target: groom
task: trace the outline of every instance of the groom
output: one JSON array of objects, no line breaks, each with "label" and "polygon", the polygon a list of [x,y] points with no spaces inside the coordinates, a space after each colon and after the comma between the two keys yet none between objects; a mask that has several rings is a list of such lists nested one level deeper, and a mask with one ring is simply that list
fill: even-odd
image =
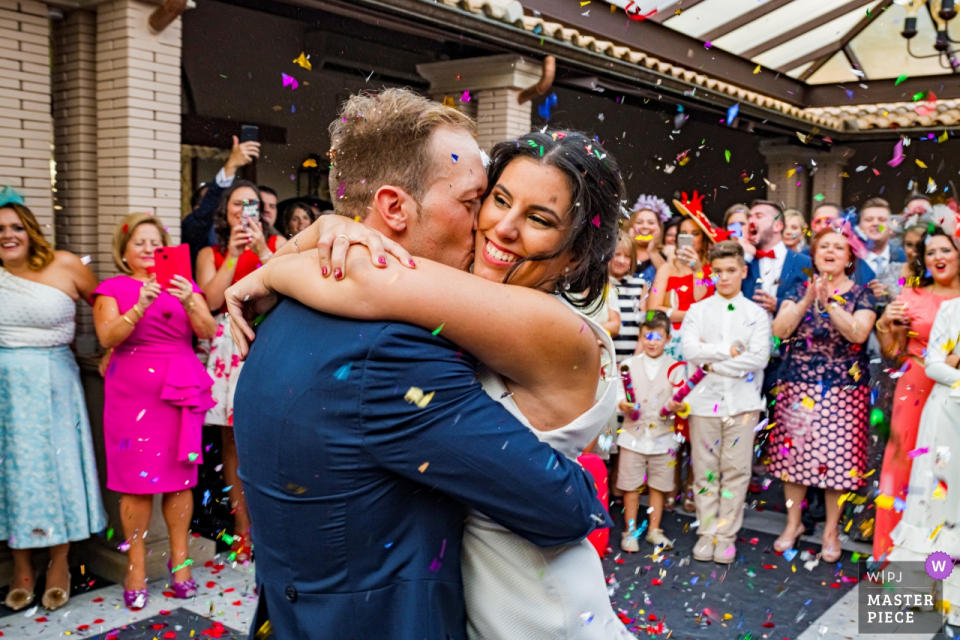
[{"label": "groom", "polygon": [[[555,453],[484,392],[475,377],[476,360],[438,334],[405,324],[350,320],[317,312],[287,299],[263,322],[239,380],[235,403],[235,425],[241,475],[254,528],[259,608],[250,637],[270,623],[275,639],[324,638],[438,640],[466,638],[465,608],[459,556],[467,506],[474,507],[540,547],[581,540],[596,526],[610,526],[593,483],[578,465]],[[472,121],[458,112],[403,90],[387,90],[376,96],[353,95],[331,127],[332,159],[331,183],[339,213],[360,219],[415,254],[464,269],[471,261],[473,223],[487,182]],[[246,299],[242,281],[230,293]],[[299,249],[313,248],[303,234]]]}]

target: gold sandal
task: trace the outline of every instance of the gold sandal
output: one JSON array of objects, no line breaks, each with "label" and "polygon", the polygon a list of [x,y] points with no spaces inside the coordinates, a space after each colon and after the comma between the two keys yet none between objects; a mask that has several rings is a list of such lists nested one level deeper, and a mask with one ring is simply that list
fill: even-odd
[{"label": "gold sandal", "polygon": [[[35,598],[35,593],[22,588],[11,588],[5,598],[4,605],[10,609],[16,611],[23,609],[32,604]],[[34,576],[34,584],[36,580],[36,576]]]},{"label": "gold sandal", "polygon": [[[69,587],[65,590],[58,587],[46,589],[41,599],[41,604],[49,611],[54,611],[65,605],[70,598]],[[72,576],[68,571],[68,582]]]}]

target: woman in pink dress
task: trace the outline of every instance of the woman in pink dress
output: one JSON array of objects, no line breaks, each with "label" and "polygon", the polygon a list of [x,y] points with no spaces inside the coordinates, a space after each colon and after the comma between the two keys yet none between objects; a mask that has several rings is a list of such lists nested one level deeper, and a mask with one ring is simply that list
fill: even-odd
[{"label": "woman in pink dress", "polygon": [[876,325],[877,334],[884,355],[892,359],[897,358],[906,368],[898,380],[893,403],[890,437],[884,455],[876,507],[873,557],[878,561],[888,553],[892,545],[890,534],[900,521],[905,504],[912,464],[909,452],[915,449],[921,416],[928,397],[935,383],[925,374],[924,361],[931,329],[940,306],[945,301],[960,296],[960,277],[958,271],[960,256],[952,238],[939,227],[934,226],[923,235],[918,245],[920,249],[912,267],[914,272],[922,274],[917,287],[905,287],[898,298],[888,306]]},{"label": "woman in pink dress", "polygon": [[188,279],[178,276],[169,283],[159,283],[151,273],[155,250],[171,243],[161,221],[146,213],[129,214],[114,231],[112,258],[123,274],[104,281],[95,291],[94,321],[102,347],[114,350],[105,377],[104,425],[108,488],[122,494],[120,507],[125,540],[121,548],[128,550],[129,564],[124,589],[125,604],[132,609],[143,608],[147,599],[144,539],[151,517],[154,494],[163,494],[163,511],[169,532],[174,593],[182,599],[196,594],[187,556],[188,531],[193,511],[192,487],[196,485],[202,457],[201,433],[205,413],[213,404],[210,391],[213,382],[192,350],[192,336],[211,338],[217,326],[198,287]]}]

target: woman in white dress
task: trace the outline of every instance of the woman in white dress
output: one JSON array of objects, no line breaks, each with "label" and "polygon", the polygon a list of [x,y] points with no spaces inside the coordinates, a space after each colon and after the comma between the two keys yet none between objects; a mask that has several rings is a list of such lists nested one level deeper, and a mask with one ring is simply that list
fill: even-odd
[{"label": "woman in white dress", "polygon": [[[932,583],[922,567],[928,556],[935,551],[945,552],[954,558],[960,557],[960,535],[956,528],[960,520],[960,429],[960,370],[956,369],[960,361],[960,298],[944,301],[938,311],[931,331],[925,361],[925,374],[936,383],[923,409],[915,451],[924,451],[913,460],[905,509],[901,520],[890,535],[894,545],[888,557],[892,570],[911,572],[910,585]],[[950,608],[948,621],[952,626],[960,623],[960,572],[956,570],[943,582],[942,599],[955,604]],[[958,260],[955,251],[951,259]]]},{"label": "woman in white dress", "polygon": [[[604,354],[610,364],[616,362],[612,342],[604,330],[580,311],[601,304],[609,263],[615,249],[623,189],[616,162],[595,142],[575,132],[534,133],[494,147],[488,171],[489,185],[478,215],[473,274],[422,259],[411,270],[392,264],[385,269],[373,268],[364,250],[349,253],[344,281],[319,277],[316,252],[278,257],[237,285],[227,298],[238,327],[246,326],[234,303],[271,289],[321,311],[357,318],[402,321],[438,331],[486,364],[480,375],[485,390],[561,454],[574,460],[604,427],[615,408],[615,386],[600,377]],[[466,522],[462,558],[469,637],[489,639],[539,638],[608,640],[632,637],[611,608],[599,556],[587,541],[546,549],[539,548],[475,511]],[[314,246],[319,235],[303,236],[300,247]]]}]

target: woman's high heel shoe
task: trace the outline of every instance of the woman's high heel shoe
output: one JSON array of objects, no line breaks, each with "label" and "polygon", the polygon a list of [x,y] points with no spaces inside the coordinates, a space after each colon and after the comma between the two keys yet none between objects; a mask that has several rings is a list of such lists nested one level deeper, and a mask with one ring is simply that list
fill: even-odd
[{"label": "woman's high heel shoe", "polygon": [[[46,589],[41,599],[41,604],[49,611],[54,611],[65,605],[70,598],[69,585],[67,590],[57,587]],[[68,571],[68,583],[70,579],[70,575]]]},{"label": "woman's high heel shoe", "polygon": [[192,578],[182,582],[177,582],[175,577],[173,568],[170,560],[168,560],[167,565],[170,572],[172,586],[176,598],[181,599],[189,599],[195,597],[198,590],[198,586],[194,579]]},{"label": "woman's high heel shoe", "polygon": [[33,603],[36,594],[26,589],[18,588],[16,589],[11,589],[5,599],[4,604],[7,607],[15,611],[19,611]]},{"label": "woman's high heel shoe", "polygon": [[128,590],[124,589],[124,603],[127,608],[133,610],[139,610],[145,607],[149,599],[148,589],[136,590]]},{"label": "woman's high heel shoe", "polygon": [[824,535],[820,557],[824,562],[831,563],[839,561],[842,556],[843,551],[839,539],[834,540],[828,543],[826,535]]},{"label": "woman's high heel shoe", "polygon": [[5,606],[15,611],[18,611],[25,608],[33,603],[36,595],[33,590],[36,582],[36,572],[34,575],[33,584],[30,589],[18,588],[11,588],[6,597],[4,603]]},{"label": "woman's high heel shoe", "polygon": [[793,535],[788,536],[788,531],[785,529],[781,535],[774,543],[773,547],[776,552],[782,553],[791,549],[795,549],[797,543],[804,530],[802,523],[798,527],[794,528]]}]

